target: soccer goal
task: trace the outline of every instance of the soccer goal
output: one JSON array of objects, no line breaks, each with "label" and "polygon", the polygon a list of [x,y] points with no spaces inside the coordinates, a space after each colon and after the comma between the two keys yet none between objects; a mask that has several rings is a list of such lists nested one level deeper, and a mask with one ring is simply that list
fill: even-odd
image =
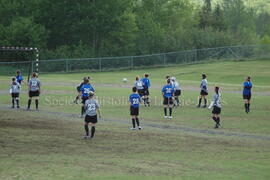
[{"label": "soccer goal", "polygon": [[28,74],[28,82],[32,71],[33,72],[39,72],[39,52],[38,48],[34,47],[2,47],[4,46],[0,47],[0,71],[4,74],[16,73],[15,72],[16,70],[20,70]]}]

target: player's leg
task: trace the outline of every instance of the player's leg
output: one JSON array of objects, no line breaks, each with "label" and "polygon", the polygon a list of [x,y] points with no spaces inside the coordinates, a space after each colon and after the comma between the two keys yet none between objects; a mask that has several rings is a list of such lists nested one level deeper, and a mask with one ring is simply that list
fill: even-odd
[{"label": "player's leg", "polygon": [[248,103],[249,103],[248,99],[244,96],[244,102],[245,112],[248,113],[249,112],[248,109]]},{"label": "player's leg", "polygon": [[137,114],[135,117],[135,118],[138,129],[141,130],[142,128],[140,125],[139,119]]},{"label": "player's leg", "polygon": [[204,96],[200,95],[199,98],[199,104],[196,106],[199,108],[201,106],[202,98]]},{"label": "player's leg", "polygon": [[172,111],[174,103],[172,98],[170,98],[169,101],[169,106],[168,104],[169,112],[169,117],[171,120],[172,116]]},{"label": "player's leg", "polygon": [[19,101],[19,94],[18,94],[15,100],[16,100],[17,109],[18,108],[20,108]]},{"label": "player's leg", "polygon": [[88,138],[89,136],[89,125],[88,127],[89,123],[85,121],[84,127],[85,131],[85,136],[83,137]]},{"label": "player's leg", "polygon": [[11,94],[12,104],[12,108],[16,107],[15,106],[15,100],[14,93]]},{"label": "player's leg", "polygon": [[247,109],[249,113],[250,111],[250,106],[251,96],[249,96],[249,98],[247,100]]},{"label": "player's leg", "polygon": [[167,118],[168,117],[167,114],[168,100],[168,98],[164,97],[163,103],[164,107],[164,118]]},{"label": "player's leg", "polygon": [[93,138],[95,134],[96,129],[95,126],[96,128],[96,123],[90,123],[91,129],[91,136],[89,137]]},{"label": "player's leg", "polygon": [[38,94],[34,97],[32,97],[36,100],[35,101],[36,110],[38,110],[39,106],[39,94]]},{"label": "player's leg", "polygon": [[29,91],[28,105],[27,110],[29,110],[31,105],[32,97],[32,91]]}]

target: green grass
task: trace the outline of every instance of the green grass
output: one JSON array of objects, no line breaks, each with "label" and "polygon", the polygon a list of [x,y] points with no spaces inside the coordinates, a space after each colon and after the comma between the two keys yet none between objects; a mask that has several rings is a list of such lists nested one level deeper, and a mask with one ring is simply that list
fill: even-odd
[{"label": "green grass", "polygon": [[[171,179],[269,179],[270,162],[270,141],[251,138],[243,138],[236,136],[213,135],[186,131],[155,128],[147,126],[141,131],[129,131],[130,121],[127,99],[135,76],[149,71],[152,83],[151,94],[152,106],[149,108],[141,107],[140,114],[142,125],[152,124],[191,128],[216,132],[243,134],[249,134],[269,137],[270,131],[269,113],[270,73],[270,61],[264,60],[242,61],[214,62],[206,64],[187,65],[183,66],[128,71],[93,73],[53,74],[41,74],[42,90],[40,105],[41,112],[29,112],[12,110],[2,107],[10,104],[10,98],[8,92],[9,76],[0,76],[0,147],[0,179],[47,179]],[[99,121],[96,136],[92,141],[81,140],[83,133],[83,120],[69,116],[54,115],[46,113],[47,111],[79,114],[80,106],[72,103],[76,94],[75,87],[83,77],[88,75],[92,77],[101,106],[102,115],[104,119],[112,119],[113,121]],[[222,117],[221,115],[222,129],[214,130],[210,110],[195,108],[199,91],[200,77],[202,72],[207,73],[211,91],[216,84],[221,87],[223,102]],[[173,120],[164,120],[160,89],[165,82],[165,78],[168,74],[176,77],[180,82],[183,89],[182,101],[183,107],[174,109]],[[243,80],[246,75],[251,75],[254,84],[251,111],[248,115],[244,113],[241,93]],[[27,100],[26,93],[21,93],[21,106],[25,108]],[[126,85],[121,81],[124,76],[130,81]],[[210,90],[209,101],[212,94]],[[27,87],[23,85],[23,91]]]}]

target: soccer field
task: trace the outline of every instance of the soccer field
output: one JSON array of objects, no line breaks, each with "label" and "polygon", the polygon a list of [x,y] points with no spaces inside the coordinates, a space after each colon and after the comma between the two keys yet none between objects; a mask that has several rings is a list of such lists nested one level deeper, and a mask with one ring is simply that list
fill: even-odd
[{"label": "soccer field", "polygon": [[[270,123],[269,119],[270,101],[270,60],[255,60],[253,61],[238,61],[216,62],[173,67],[111,72],[56,74],[39,74],[42,85],[40,105],[40,112],[24,111],[27,103],[26,84],[22,87],[20,110],[10,109],[9,84],[11,77],[7,76],[0,76],[0,179],[23,179],[27,180],[42,179],[130,179],[270,179]],[[91,140],[83,140],[84,131],[82,118],[79,118],[80,110],[80,105],[72,103],[76,95],[75,86],[81,82],[83,76],[91,76],[91,82],[94,86],[101,105],[102,118],[98,123],[95,138]],[[143,127],[142,131],[130,131],[131,121],[129,114],[128,98],[136,75],[142,76],[146,72],[150,73],[151,85],[151,107],[140,107],[140,120]],[[196,108],[199,91],[201,73],[206,73],[210,85],[209,102],[213,94],[213,86],[220,86],[223,100],[223,107],[221,117],[221,129],[215,129],[210,110]],[[173,109],[173,119],[163,119],[161,88],[165,84],[165,75],[175,76],[182,86],[181,107]],[[250,114],[245,114],[242,96],[242,83],[247,75],[252,76],[253,90],[251,109]],[[127,84],[122,82],[122,78],[128,78]]]}]

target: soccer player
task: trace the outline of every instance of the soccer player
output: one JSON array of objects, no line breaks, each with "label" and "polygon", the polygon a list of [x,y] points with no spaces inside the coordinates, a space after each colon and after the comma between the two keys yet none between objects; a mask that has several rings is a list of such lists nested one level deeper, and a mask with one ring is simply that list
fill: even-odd
[{"label": "soccer player", "polygon": [[88,76],[89,77],[84,77],[82,82],[76,87],[76,89],[78,93],[78,94],[75,99],[74,102],[74,103],[78,104],[78,100],[80,97],[81,88],[87,78],[90,82],[90,77]]},{"label": "soccer player", "polygon": [[207,98],[206,100],[208,93],[208,83],[206,79],[207,76],[204,74],[202,74],[202,79],[200,87],[201,89],[199,101],[199,103],[197,107],[200,108],[202,99],[204,99],[204,104],[203,108],[206,108],[207,104]]},{"label": "soccer player", "polygon": [[213,95],[212,100],[209,107],[207,108],[211,109],[213,106],[212,114],[212,118],[215,122],[216,123],[215,128],[219,128],[220,126],[220,121],[221,105],[221,95],[219,91],[219,87],[215,87],[215,94]]},{"label": "soccer player", "polygon": [[174,95],[175,103],[174,101],[174,106],[179,106],[180,104],[179,96],[181,95],[181,88],[179,83],[177,82],[175,77],[170,78],[172,79],[174,90],[175,90]]},{"label": "soccer player", "polygon": [[165,85],[162,89],[162,94],[164,99],[163,103],[164,107],[164,118],[167,118],[168,117],[167,114],[167,108],[169,108],[169,118],[171,119],[172,117],[172,109],[173,103],[174,89],[172,85],[171,84],[171,80],[169,79],[167,79],[167,85]]},{"label": "soccer player", "polygon": [[84,82],[80,89],[80,95],[82,100],[81,104],[82,102],[81,113],[81,117],[84,117],[85,109],[85,104],[86,100],[90,97],[89,96],[90,91],[95,92],[94,88],[93,88],[89,82],[89,80],[87,77],[84,81]]},{"label": "soccer player", "polygon": [[16,73],[17,74],[16,77],[17,82],[20,84],[23,82],[23,76],[21,75],[21,71],[19,70],[17,70]]},{"label": "soccer player", "polygon": [[134,88],[135,86],[137,90],[139,95],[140,95],[141,98],[143,95],[144,87],[143,86],[143,82],[141,81],[139,76],[138,76],[134,79],[136,80],[134,84]]},{"label": "soccer player", "polygon": [[[84,124],[86,135],[85,134],[84,139],[90,139],[94,137],[95,131],[95,127],[98,120],[97,117],[97,112],[99,116],[99,118],[101,118],[100,107],[98,102],[94,97],[94,92],[90,91],[89,94],[89,99],[85,101],[85,105],[84,107],[86,112],[85,121],[85,126]],[[91,136],[89,136],[89,124],[90,122],[91,130]]]},{"label": "soccer player", "polygon": [[21,87],[19,83],[17,81],[16,83],[16,78],[14,77],[13,76],[11,85],[10,89],[10,93],[12,98],[12,108],[16,107],[15,106],[15,100],[16,102],[17,108],[20,108],[19,103],[19,95]]},{"label": "soccer player", "polygon": [[251,112],[250,111],[250,107],[251,93],[252,85],[251,78],[249,75],[246,79],[246,80],[243,84],[243,95],[245,111],[247,113]]},{"label": "soccer player", "polygon": [[140,131],[143,128],[140,125],[138,117],[139,113],[139,108],[141,100],[141,99],[138,93],[137,92],[137,88],[135,87],[133,87],[132,90],[133,93],[131,94],[129,98],[130,106],[130,114],[132,118],[132,126],[131,130],[135,130],[136,129],[135,126],[135,120],[137,125],[137,126]]},{"label": "soccer player", "polygon": [[28,105],[27,110],[31,110],[30,109],[32,98],[35,99],[36,110],[38,110],[39,96],[41,92],[41,83],[39,79],[36,77],[38,76],[37,73],[34,72],[32,75],[32,77],[29,81],[28,86],[29,94]]},{"label": "soccer player", "polygon": [[149,90],[149,88],[151,85],[149,78],[149,74],[147,73],[145,73],[144,76],[144,78],[140,80],[143,82],[143,89],[144,87],[143,92],[143,96],[142,98],[145,106],[150,106],[149,95],[150,95]]}]

